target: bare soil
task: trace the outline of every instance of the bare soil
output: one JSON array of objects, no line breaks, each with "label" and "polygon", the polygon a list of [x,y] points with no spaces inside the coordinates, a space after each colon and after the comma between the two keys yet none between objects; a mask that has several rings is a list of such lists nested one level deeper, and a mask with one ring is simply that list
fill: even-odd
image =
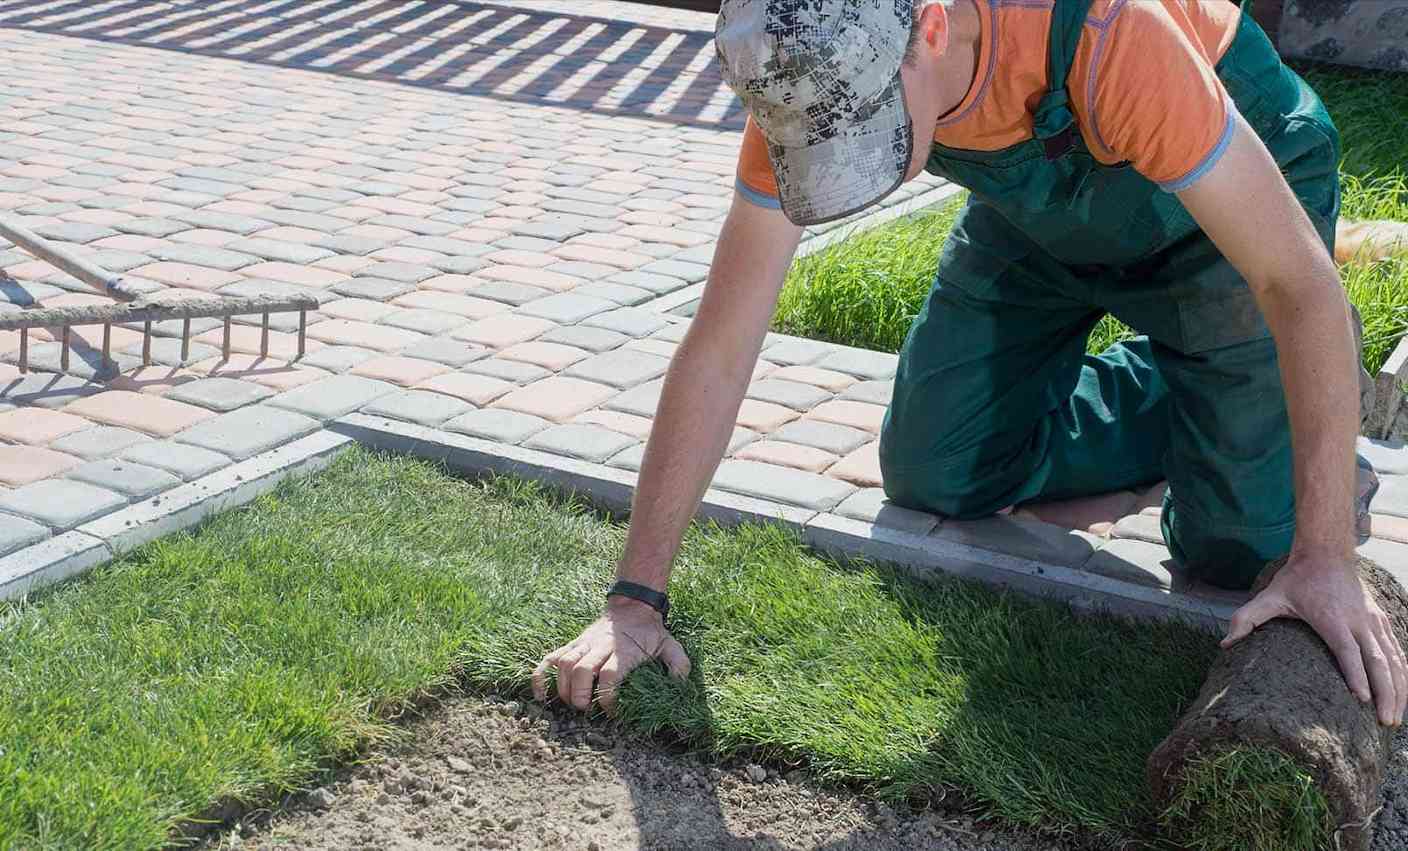
[{"label": "bare soil", "polygon": [[342,772],[328,785],[290,800],[276,810],[249,813],[230,829],[206,841],[206,848],[252,849],[572,849],[576,851],[635,851],[643,849],[822,849],[829,851],[895,851],[918,848],[945,851],[1047,851],[1074,847],[1049,840],[993,829],[957,812],[898,810],[848,792],[821,788],[798,770],[785,775],[748,763],[719,763],[622,733],[607,724],[529,704],[466,697],[451,699],[427,717],[407,725],[407,741]]}]

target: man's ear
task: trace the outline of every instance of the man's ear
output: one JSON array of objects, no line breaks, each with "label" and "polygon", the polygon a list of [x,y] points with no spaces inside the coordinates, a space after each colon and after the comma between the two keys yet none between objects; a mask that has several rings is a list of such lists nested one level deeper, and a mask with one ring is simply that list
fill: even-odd
[{"label": "man's ear", "polygon": [[916,47],[921,54],[927,53],[936,56],[946,53],[949,45],[950,31],[948,10],[943,2],[928,2],[920,9],[914,26],[918,32]]}]

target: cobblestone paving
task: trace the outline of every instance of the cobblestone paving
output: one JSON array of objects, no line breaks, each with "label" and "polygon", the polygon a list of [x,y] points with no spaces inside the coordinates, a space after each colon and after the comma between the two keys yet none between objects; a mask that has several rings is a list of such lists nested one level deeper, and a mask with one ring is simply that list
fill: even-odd
[{"label": "cobblestone paving", "polygon": [[[0,212],[164,297],[300,293],[315,297],[306,356],[297,363],[293,320],[276,316],[269,357],[261,357],[257,316],[235,327],[232,358],[221,359],[218,320],[198,324],[188,357],[181,359],[177,323],[158,323],[152,366],[142,367],[140,328],[112,329],[116,366],[102,362],[100,328],[76,328],[70,374],[60,376],[54,333],[31,333],[29,375],[16,369],[19,334],[0,332],[0,557],[72,530],[103,538],[98,518],[313,434],[334,420],[359,412],[612,472],[637,470],[668,361],[688,325],[666,311],[703,280],[731,191],[742,113],[713,70],[712,17],[620,2],[293,1],[0,2],[0,46],[7,59],[0,95]],[[895,357],[778,335],[768,339],[714,488],[826,517],[1100,574],[1161,593],[1183,590],[1157,533],[1157,491],[1022,508],[1010,516],[960,523],[904,511],[883,502],[875,443],[895,368]],[[1408,451],[1385,444],[1363,445],[1383,476],[1369,548],[1393,568],[1408,569]],[[0,311],[104,302],[84,285],[13,248],[0,248]],[[949,189],[928,178],[908,185],[887,204],[918,204]]]}]

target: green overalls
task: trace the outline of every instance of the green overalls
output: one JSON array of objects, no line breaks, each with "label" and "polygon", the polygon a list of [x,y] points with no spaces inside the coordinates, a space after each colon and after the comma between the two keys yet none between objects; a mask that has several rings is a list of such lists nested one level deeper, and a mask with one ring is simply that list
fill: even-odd
[{"label": "green overalls", "polygon": [[[1068,106],[1067,79],[1090,0],[1056,0],[1050,38],[1049,85],[1036,116],[1036,138],[993,153],[934,147],[926,169],[972,191],[942,255],[935,283],[901,350],[893,398],[881,433],[880,460],[887,496],[899,504],[962,519],[986,516],[1017,503],[1084,496],[1170,480],[1162,514],[1163,537],[1187,570],[1220,587],[1247,588],[1265,563],[1289,551],[1295,526],[1290,430],[1274,343],[1248,286],[1175,198],[1125,165],[1103,166],[1087,151]],[[1339,208],[1339,136],[1318,97],[1278,56],[1260,27],[1244,12],[1234,40],[1215,68],[1238,109],[1266,144],[1327,245],[1331,247]],[[1145,335],[1096,356],[1083,352],[1089,333],[1107,311]]]}]

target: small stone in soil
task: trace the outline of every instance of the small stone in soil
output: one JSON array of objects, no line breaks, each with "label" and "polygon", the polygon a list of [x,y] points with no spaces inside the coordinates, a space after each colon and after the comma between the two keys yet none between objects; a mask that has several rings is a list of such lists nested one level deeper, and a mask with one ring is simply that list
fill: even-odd
[{"label": "small stone in soil", "polygon": [[335,797],[330,791],[325,788],[320,788],[309,792],[307,798],[309,803],[313,806],[319,809],[326,809],[332,806],[335,801]]},{"label": "small stone in soil", "polygon": [[760,766],[755,764],[749,764],[746,769],[747,777],[755,783],[763,783],[767,776],[767,771]]},{"label": "small stone in soil", "polygon": [[456,756],[448,756],[446,762],[450,769],[458,773],[468,773],[472,771],[473,767],[468,761]]}]

